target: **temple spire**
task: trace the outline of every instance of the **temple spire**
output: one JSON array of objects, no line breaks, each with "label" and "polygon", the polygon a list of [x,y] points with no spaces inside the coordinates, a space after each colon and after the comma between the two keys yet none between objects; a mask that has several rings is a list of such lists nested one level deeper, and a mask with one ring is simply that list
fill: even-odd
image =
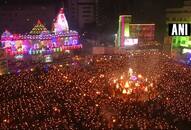
[{"label": "temple spire", "polygon": [[55,33],[64,32],[68,32],[69,30],[68,22],[67,21],[64,13],[64,9],[62,7],[59,12],[55,22],[54,25],[54,31]]}]

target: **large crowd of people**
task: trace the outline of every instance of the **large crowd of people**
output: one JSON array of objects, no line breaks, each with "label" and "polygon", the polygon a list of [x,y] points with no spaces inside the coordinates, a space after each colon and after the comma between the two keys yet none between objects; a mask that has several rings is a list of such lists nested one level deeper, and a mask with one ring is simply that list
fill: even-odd
[{"label": "large crowd of people", "polygon": [[[0,76],[0,129],[57,129],[76,130],[80,129],[85,130],[101,130],[114,129],[118,130],[133,129],[149,130],[160,129],[191,129],[191,112],[190,108],[191,104],[191,92],[190,90],[191,80],[189,80],[191,76],[191,70],[188,66],[178,63],[167,56],[159,52],[134,52],[126,54],[118,55],[78,56],[71,58],[70,62],[57,64],[52,64],[46,65],[42,64],[29,69],[22,70],[16,73]],[[124,94],[123,99],[113,95],[112,88],[110,81],[111,78],[119,75],[124,72],[128,71],[129,68],[133,68],[138,73],[143,75],[153,82],[153,89],[156,91],[152,91],[155,96],[147,100],[122,100],[129,97]]]}]

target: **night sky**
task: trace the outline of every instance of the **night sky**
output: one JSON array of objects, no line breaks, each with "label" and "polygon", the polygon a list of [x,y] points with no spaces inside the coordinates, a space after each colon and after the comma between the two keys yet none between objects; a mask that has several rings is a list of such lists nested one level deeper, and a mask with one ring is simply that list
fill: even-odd
[{"label": "night sky", "polygon": [[[109,22],[111,23],[107,23],[107,27],[111,32],[115,32],[117,29],[118,16],[121,14],[129,14],[133,15],[133,22],[136,23],[156,23],[157,27],[157,39],[161,40],[162,38],[163,33],[165,29],[165,10],[166,8],[175,7],[181,7],[183,4],[183,0],[100,0],[103,2],[104,12],[105,17],[107,17]],[[67,3],[67,0],[0,0],[0,7],[9,6],[13,5],[16,6],[20,6],[41,5],[45,6],[49,5],[56,7],[54,8],[59,8],[62,2],[63,3]],[[2,20],[1,17],[0,15],[0,20]],[[64,5],[67,6],[67,4]],[[50,23],[52,22],[47,22]]]}]

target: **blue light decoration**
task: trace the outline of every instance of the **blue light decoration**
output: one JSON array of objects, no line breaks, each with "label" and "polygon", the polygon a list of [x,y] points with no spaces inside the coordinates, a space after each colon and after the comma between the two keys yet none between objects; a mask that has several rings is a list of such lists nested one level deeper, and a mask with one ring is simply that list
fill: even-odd
[{"label": "blue light decoration", "polygon": [[191,65],[191,53],[189,51],[186,53],[184,53],[186,57],[185,60],[186,64]]},{"label": "blue light decoration", "polygon": [[[48,73],[49,69],[49,66],[46,64],[44,67],[44,72],[47,73]],[[48,62],[45,63],[49,63],[50,61],[53,62],[51,60]]]},{"label": "blue light decoration", "polygon": [[56,38],[54,37],[52,37],[52,41],[51,39],[52,43],[56,42]]},{"label": "blue light decoration", "polygon": [[29,51],[30,56],[31,55],[32,55],[33,52],[31,48]]},{"label": "blue light decoration", "polygon": [[73,41],[73,45],[77,45],[78,44],[78,40],[74,39]]},{"label": "blue light decoration", "polygon": [[71,37],[69,37],[69,46],[72,45],[73,45],[73,38]]},{"label": "blue light decoration", "polygon": [[10,41],[10,44],[13,46],[15,46],[15,42],[14,41]]}]

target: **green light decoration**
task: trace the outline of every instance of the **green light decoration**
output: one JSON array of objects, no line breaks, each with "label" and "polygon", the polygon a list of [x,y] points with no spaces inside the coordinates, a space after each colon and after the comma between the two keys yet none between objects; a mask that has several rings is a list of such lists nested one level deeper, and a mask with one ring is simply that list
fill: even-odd
[{"label": "green light decoration", "polygon": [[126,37],[130,37],[130,25],[129,20],[125,19],[126,20],[128,21],[125,21],[125,25],[124,36]]},{"label": "green light decoration", "polygon": [[117,47],[120,47],[121,35],[121,23],[119,19],[119,27],[117,39],[118,40],[117,45]]},{"label": "green light decoration", "polygon": [[119,16],[119,22],[118,37],[118,42],[117,47],[124,47],[124,44],[125,38],[130,37],[130,29],[131,17],[133,16],[129,15],[123,15]]},{"label": "green light decoration", "polygon": [[190,37],[186,36],[175,36],[177,37],[173,37],[172,40],[172,45],[173,43],[172,47],[175,48],[182,48],[180,47],[185,48],[191,48],[191,44]]}]

